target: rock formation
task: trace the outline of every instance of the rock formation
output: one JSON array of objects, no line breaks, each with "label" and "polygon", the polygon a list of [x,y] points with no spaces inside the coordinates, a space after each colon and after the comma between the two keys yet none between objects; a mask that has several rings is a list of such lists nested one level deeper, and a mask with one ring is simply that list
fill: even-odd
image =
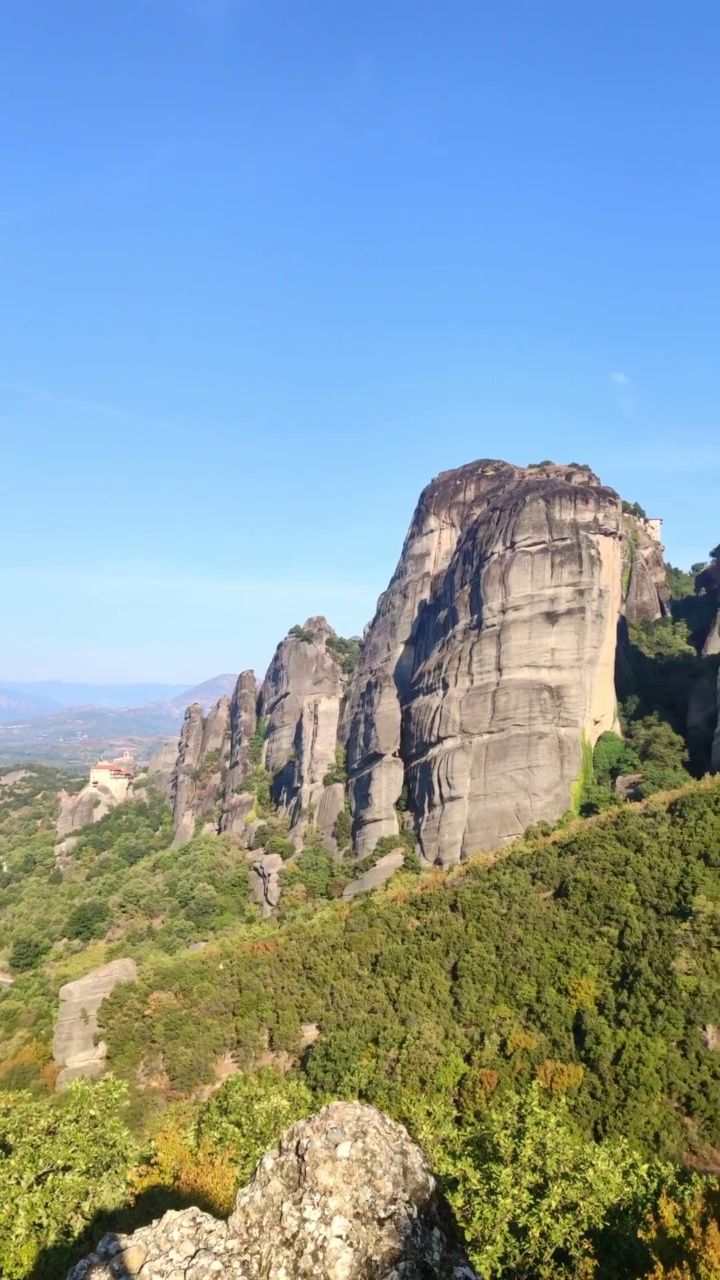
[{"label": "rock formation", "polygon": [[252,771],[251,748],[251,741],[257,729],[257,691],[255,674],[251,669],[240,674],[230,705],[230,754],[226,790],[228,796],[242,790],[242,783]]},{"label": "rock formation", "polygon": [[[232,831],[244,838],[253,835],[247,823],[254,809],[253,795],[242,787],[254,767],[251,754],[259,723],[264,727],[264,742],[259,761],[272,776],[273,799],[280,813],[287,813],[293,838],[300,843],[306,815],[311,811],[330,842],[333,823],[344,802],[344,788],[325,787],[324,778],[335,763],[341,701],[347,681],[338,658],[330,650],[336,634],[324,618],[317,617],[292,630],[277,648],[258,696],[254,672],[245,670],[239,677],[232,699],[221,698],[205,720],[199,703],[187,709],[170,786],[177,846],[192,838],[198,818],[206,819],[208,831]],[[158,770],[165,764],[165,757],[158,760]]]},{"label": "rock formation", "polygon": [[316,809],[323,792],[323,779],[335,761],[341,700],[346,682],[339,662],[327,644],[337,636],[323,616],[307,619],[303,627],[293,629],[277,648],[264,681],[259,702],[259,712],[266,725],[265,766],[275,777],[273,792],[279,807],[289,813],[292,826],[296,826],[311,805]]},{"label": "rock formation", "polygon": [[[171,785],[177,844],[191,836],[200,817],[210,830],[233,831],[248,848],[258,827],[253,788],[243,787],[258,762],[270,773],[273,802],[288,819],[291,840],[300,847],[309,814],[331,852],[337,852],[333,831],[347,801],[342,761],[346,749],[354,850],[362,858],[374,852],[379,839],[398,835],[401,795],[408,830],[415,831],[424,859],[445,867],[479,850],[494,850],[539,820],[554,822],[571,804],[586,750],[603,731],[616,727],[614,671],[618,618],[636,621],[661,617],[668,607],[660,523],[629,510],[586,466],[545,464],[524,467],[483,459],[437,477],[421,494],[394,576],[381,598],[349,681],[343,662],[343,644],[323,617],[315,617],[290,632],[277,648],[258,696],[253,672],[241,674],[230,704],[222,698],[205,721],[199,706],[188,710]],[[256,892],[266,910],[277,895],[277,873],[257,850]]]},{"label": "rock formation", "polygon": [[651,621],[666,615],[669,611],[669,596],[663,546],[654,532],[657,522],[650,522],[642,518],[625,513],[622,518],[623,538],[623,610],[629,622]]},{"label": "rock formation", "polygon": [[134,981],[137,975],[135,962],[131,959],[119,959],[105,965],[74,981],[65,984],[59,991],[59,1009],[53,1043],[53,1056],[55,1063],[61,1067],[56,1083],[57,1090],[63,1089],[74,1078],[81,1076],[95,1076],[103,1071],[107,1046],[102,1042],[95,1044],[95,1036],[98,1030],[97,1013],[102,1002],[119,982]]},{"label": "rock formation", "polygon": [[617,620],[621,602],[621,509],[619,497],[586,468],[550,466],[523,468],[485,460],[440,475],[421,495],[394,577],[380,601],[353,677],[347,721],[350,788],[357,851],[363,855],[373,850],[378,838],[398,832],[396,806],[404,781],[422,852],[430,860],[446,866],[481,849],[494,849],[540,819],[555,821],[568,806],[582,766],[582,746],[615,725],[614,661]]},{"label": "rock formation", "polygon": [[278,904],[281,894],[279,875],[284,861],[279,854],[270,854],[259,851],[253,858],[251,869],[251,890],[254,899],[260,907],[263,918],[267,918]]},{"label": "rock formation", "polygon": [[90,824],[99,821],[116,805],[116,800],[105,787],[92,787],[88,784],[78,793],[70,794],[65,791],[59,793],[60,810],[56,823],[56,834],[62,839]]},{"label": "rock formation", "polygon": [[403,1128],[371,1107],[335,1101],[309,1119],[298,1122],[283,1135],[277,1148],[263,1156],[249,1185],[240,1191],[227,1224],[195,1209],[167,1213],[161,1220],[128,1236],[106,1235],[93,1255],[72,1269],[67,1280],[112,1280],[119,1277],[152,1280],[322,1280],[472,1280],[473,1275],[460,1251],[452,1217],[440,1198],[423,1154]]},{"label": "rock formation", "polygon": [[147,771],[149,783],[169,800],[172,792],[172,782],[177,760],[180,742],[176,739],[164,743],[152,756],[147,767]]},{"label": "rock formation", "polygon": [[224,695],[215,703],[208,716],[204,718],[201,704],[195,702],[187,709],[181,733],[177,759],[172,777],[170,794],[175,832],[174,845],[178,847],[192,838],[198,819],[204,819],[210,830],[217,831],[218,816],[216,810],[219,792],[230,752],[230,699]]}]

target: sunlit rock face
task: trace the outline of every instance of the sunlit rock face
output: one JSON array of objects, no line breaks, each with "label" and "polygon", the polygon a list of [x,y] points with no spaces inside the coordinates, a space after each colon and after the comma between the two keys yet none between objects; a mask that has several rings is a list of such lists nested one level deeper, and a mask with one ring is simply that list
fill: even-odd
[{"label": "sunlit rock face", "polygon": [[230,699],[224,695],[214,705],[206,718],[200,703],[194,703],[187,709],[181,733],[178,754],[171,782],[170,793],[175,834],[173,843],[176,848],[191,839],[200,819],[210,832],[217,829],[216,809],[230,752]]},{"label": "sunlit rock face", "polygon": [[394,577],[380,600],[354,674],[346,720],[351,796],[357,852],[362,856],[373,849],[378,838],[398,831],[396,805],[404,785],[425,858],[446,867],[477,851],[494,849],[539,819],[554,821],[570,806],[572,789],[581,771],[582,746],[615,725],[614,658],[622,589],[621,500],[586,468],[549,465],[525,468],[484,460],[441,475],[422,493]]}]

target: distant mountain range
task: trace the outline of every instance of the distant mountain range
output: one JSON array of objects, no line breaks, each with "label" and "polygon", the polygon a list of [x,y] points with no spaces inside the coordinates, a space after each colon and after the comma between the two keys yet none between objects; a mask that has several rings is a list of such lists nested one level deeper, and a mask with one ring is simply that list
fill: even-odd
[{"label": "distant mountain range", "polygon": [[[206,712],[220,696],[232,694],[237,676],[224,673],[189,689],[166,684],[88,685],[53,682],[26,683],[0,682],[0,761],[44,760],[84,766],[112,750],[128,746],[139,759],[147,758],[159,744],[178,733],[186,706],[199,701]],[[73,694],[86,696],[84,702],[66,702]],[[134,704],[127,699],[148,694],[152,696]]]},{"label": "distant mountain range", "polygon": [[7,721],[2,709],[15,700],[19,705],[21,718],[32,715],[49,715],[64,708],[84,706],[119,708],[142,706],[151,703],[169,701],[186,690],[188,685],[153,682],[106,684],[68,682],[51,680],[34,682],[5,681],[0,678],[0,719]]}]

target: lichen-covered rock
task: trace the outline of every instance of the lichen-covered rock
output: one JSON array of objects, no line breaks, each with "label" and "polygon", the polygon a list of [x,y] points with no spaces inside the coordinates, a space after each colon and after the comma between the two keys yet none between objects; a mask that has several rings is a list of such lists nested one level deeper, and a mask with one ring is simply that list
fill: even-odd
[{"label": "lichen-covered rock", "polygon": [[347,715],[348,761],[356,847],[361,856],[373,851],[378,838],[398,832],[397,803],[405,780],[410,810],[426,859],[446,866],[482,849],[494,849],[540,819],[555,821],[570,804],[572,787],[580,774],[583,738],[590,743],[615,724],[614,659],[622,580],[620,499],[586,468],[549,465],[525,468],[484,460],[441,475],[422,493],[393,580],[380,600],[353,678]]},{"label": "lichen-covered rock", "polygon": [[166,1214],[161,1220],[128,1236],[105,1236],[92,1256],[72,1269],[67,1280],[115,1280],[137,1276],[142,1280],[357,1280],[447,1280],[473,1276],[458,1247],[453,1221],[437,1190],[422,1153],[403,1128],[373,1108],[354,1103],[331,1103],[310,1119],[297,1122],[282,1136],[278,1148],[262,1157],[251,1183],[240,1191],[227,1225],[195,1209]]},{"label": "lichen-covered rock", "polygon": [[[176,848],[192,839],[198,819],[211,820],[221,799],[223,782],[230,752],[230,699],[224,695],[215,704],[206,718],[200,703],[194,703],[187,709],[181,733],[177,760],[173,773],[170,793],[175,833],[173,844]],[[220,814],[213,818],[212,830],[216,830]]]},{"label": "lichen-covered rock", "polygon": [[55,1087],[60,1091],[76,1076],[95,1076],[103,1070],[107,1051],[104,1042],[94,1043],[98,1028],[97,1013],[102,1002],[119,982],[135,981],[137,974],[135,961],[128,958],[113,961],[60,988],[58,1017],[53,1040],[53,1059],[60,1068]]}]

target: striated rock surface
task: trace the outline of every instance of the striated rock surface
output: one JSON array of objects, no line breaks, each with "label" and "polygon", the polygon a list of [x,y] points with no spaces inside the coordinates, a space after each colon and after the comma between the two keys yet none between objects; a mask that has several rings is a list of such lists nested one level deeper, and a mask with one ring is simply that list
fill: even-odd
[{"label": "striated rock surface", "polygon": [[335,783],[324,787],[319,799],[315,819],[316,825],[328,850],[334,854],[338,853],[337,842],[333,833],[336,820],[345,807],[345,788],[343,783]]},{"label": "striated rock surface", "polygon": [[230,726],[230,750],[226,792],[227,797],[242,791],[242,783],[252,771],[251,750],[251,740],[257,729],[257,705],[258,695],[255,674],[251,669],[240,673],[230,704],[229,712]]},{"label": "striated rock surface", "polygon": [[289,812],[292,826],[296,826],[310,805],[318,806],[323,790],[323,778],[334,763],[341,703],[345,680],[340,663],[328,647],[328,640],[335,638],[335,633],[323,617],[314,617],[286,637],[277,648],[262,687],[259,710],[266,723],[265,764],[268,770],[275,774],[274,795],[281,809]]},{"label": "striated rock surface", "polygon": [[666,615],[669,611],[669,597],[663,547],[654,531],[656,522],[651,522],[625,514],[622,519],[623,535],[623,580],[624,612],[629,622],[651,621]]},{"label": "striated rock surface", "polygon": [[152,756],[147,767],[148,780],[153,787],[160,792],[169,800],[171,796],[173,776],[175,771],[179,749],[179,742],[175,739],[163,744]]},{"label": "striated rock surface", "polygon": [[219,816],[216,811],[220,797],[230,751],[230,699],[224,695],[214,705],[206,718],[199,703],[192,704],[186,711],[180,739],[178,754],[172,778],[170,793],[175,831],[174,846],[178,847],[192,838],[197,820],[203,818],[216,830]]},{"label": "striated rock surface", "polygon": [[53,1059],[62,1068],[57,1078],[56,1087],[60,1091],[74,1078],[81,1076],[93,1076],[102,1072],[106,1055],[106,1046],[103,1041],[95,1045],[95,1036],[98,1030],[97,1013],[102,1002],[119,982],[134,981],[137,975],[135,962],[128,958],[113,961],[93,971],[82,978],[65,984],[59,991],[59,1011],[53,1041]]},{"label": "striated rock surface", "polygon": [[549,465],[525,468],[484,460],[438,476],[421,495],[394,577],[380,601],[353,677],[347,719],[350,788],[357,852],[362,856],[372,851],[379,837],[398,832],[396,805],[405,779],[415,825],[425,857],[445,867],[481,849],[494,849],[540,819],[555,821],[570,804],[572,788],[581,771],[583,737],[590,743],[615,724],[614,657],[622,585],[621,508],[619,497],[586,468]]},{"label": "striated rock surface", "polygon": [[403,1128],[373,1108],[354,1103],[333,1103],[293,1126],[282,1136],[278,1148],[262,1157],[251,1183],[240,1191],[227,1224],[195,1209],[168,1213],[159,1221],[128,1236],[105,1236],[94,1255],[72,1269],[67,1280],[110,1280],[119,1276],[155,1280],[210,1280],[211,1276],[239,1280],[444,1280],[473,1276],[457,1244],[453,1221],[437,1190],[422,1153]]}]

